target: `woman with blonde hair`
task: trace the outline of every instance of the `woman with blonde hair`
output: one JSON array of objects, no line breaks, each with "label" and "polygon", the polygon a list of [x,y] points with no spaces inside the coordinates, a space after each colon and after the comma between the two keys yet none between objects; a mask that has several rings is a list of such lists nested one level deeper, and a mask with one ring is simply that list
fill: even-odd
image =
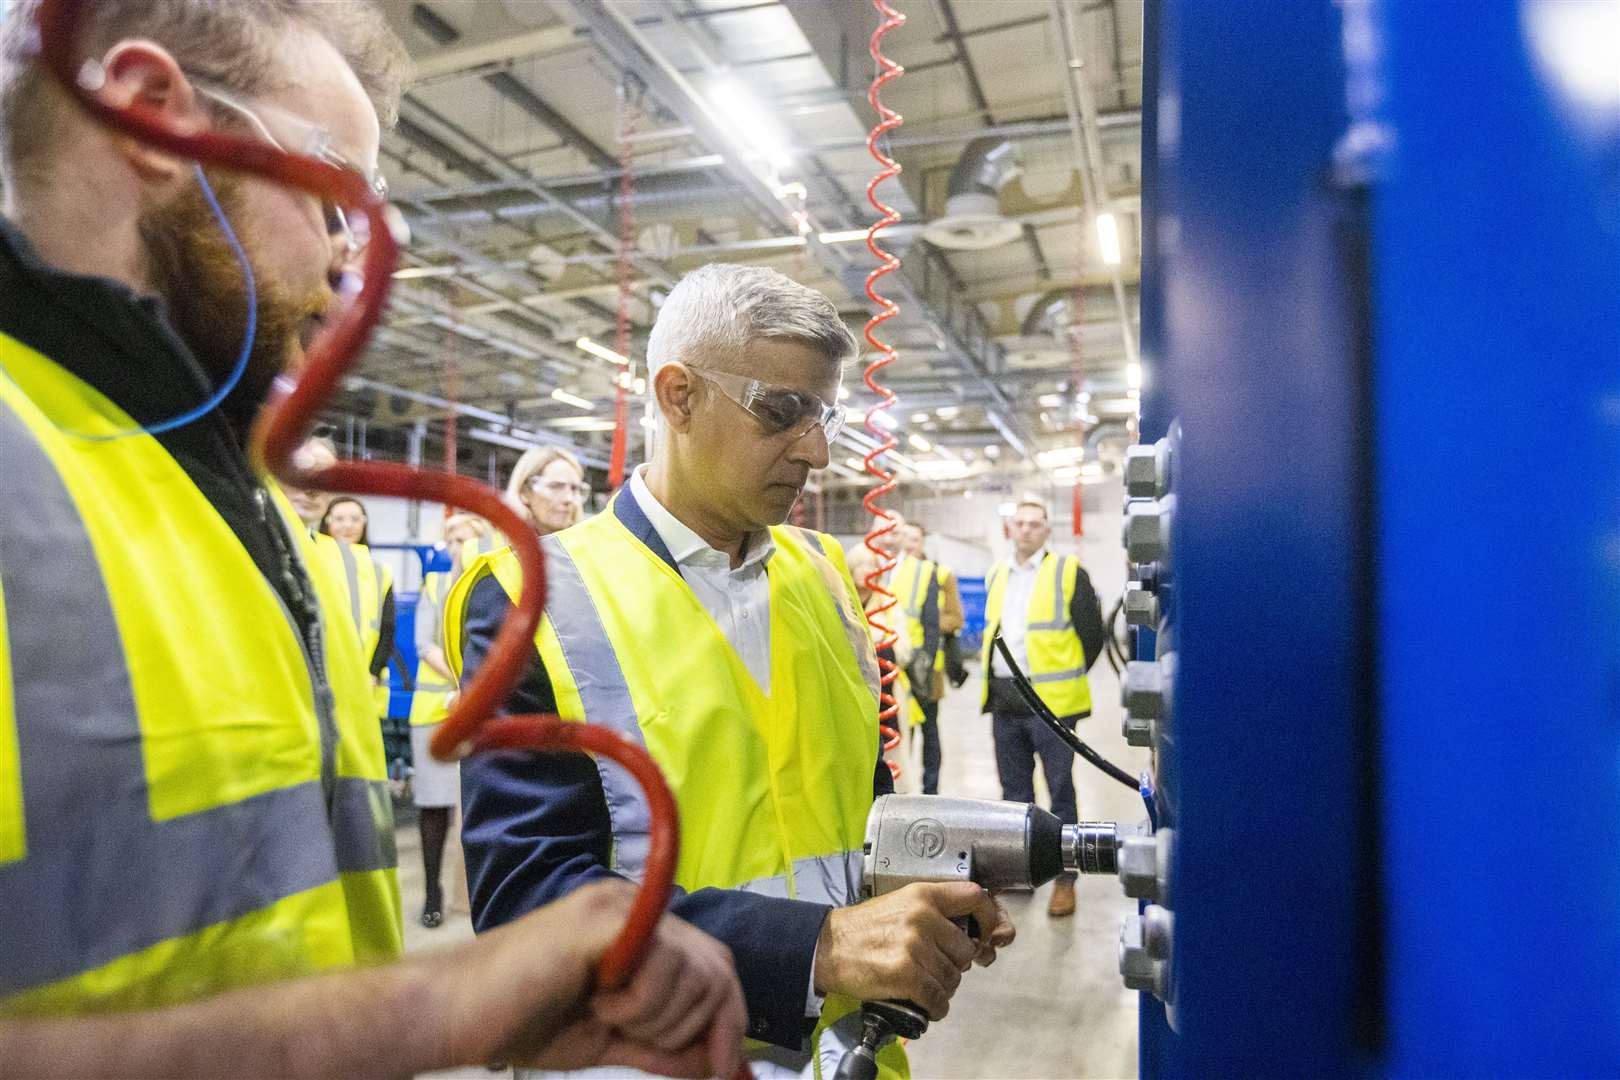
[{"label": "woman with blonde hair", "polygon": [[525,452],[514,468],[507,486],[507,497],[522,509],[529,521],[542,536],[564,529],[580,520],[583,507],[591,494],[581,464],[573,453],[561,447],[534,447]]}]

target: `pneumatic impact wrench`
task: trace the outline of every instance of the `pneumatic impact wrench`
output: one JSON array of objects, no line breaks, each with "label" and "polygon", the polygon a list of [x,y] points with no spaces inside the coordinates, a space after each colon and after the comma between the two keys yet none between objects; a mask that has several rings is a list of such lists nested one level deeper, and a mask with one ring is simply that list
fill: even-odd
[{"label": "pneumatic impact wrench", "polygon": [[[869,815],[864,840],[862,898],[879,896],[916,882],[972,881],[991,892],[1032,890],[1065,872],[1112,875],[1117,872],[1118,829],[1112,821],[1064,825],[1052,814],[1030,804],[921,795],[884,795],[875,801]],[[884,1001],[863,1004],[861,1041],[840,1061],[835,1080],[873,1080],[878,1072],[877,1053],[895,1036],[914,1040],[927,1030],[928,1016],[912,1002]],[[977,938],[976,925],[962,928]]]}]

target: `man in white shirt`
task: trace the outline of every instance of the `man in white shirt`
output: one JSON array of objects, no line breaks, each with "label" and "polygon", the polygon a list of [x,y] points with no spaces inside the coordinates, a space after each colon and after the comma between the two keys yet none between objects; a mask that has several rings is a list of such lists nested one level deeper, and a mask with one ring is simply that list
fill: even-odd
[{"label": "man in white shirt", "polygon": [[[853,337],[828,299],[766,268],[712,264],[684,277],[662,306],[647,346],[650,380],[662,417],[656,450],[600,515],[547,538],[547,620],[536,640],[538,663],[511,706],[609,727],[645,745],[668,777],[682,817],[681,859],[672,911],[714,935],[733,951],[749,1014],[749,1035],[770,1045],[750,1053],[759,1075],[829,1073],[860,1028],[857,1001],[899,998],[942,1017],[963,973],[975,960],[985,964],[1013,934],[998,904],[971,883],[917,885],[858,903],[864,821],[874,796],[891,788],[878,755],[876,667],[855,587],[832,538],[783,525],[813,470],[825,468],[844,413],[836,402],[843,362],[857,351]],[[637,794],[577,755],[488,755],[463,767],[464,832],[475,925],[483,932],[598,877],[638,874],[646,814]],[[474,565],[446,612],[464,631],[463,676],[480,662],[512,596],[510,557],[497,553]],[[905,1067],[897,1049],[880,1056],[881,1076],[899,1076]],[[950,920],[967,915],[979,920],[977,943]]]},{"label": "man in white shirt", "polygon": [[[1044,505],[1034,500],[1019,501],[1007,530],[1015,548],[1011,561],[994,565],[987,576],[985,651],[987,679],[983,708],[991,714],[999,777],[1005,800],[1034,802],[1033,771],[1035,758],[1041,763],[1052,802],[1051,811],[1066,823],[1078,822],[1077,798],[1072,771],[1074,752],[1045,725],[1025,703],[999,650],[990,647],[998,629],[1020,671],[1030,678],[1038,695],[1068,727],[1091,713],[1086,672],[1102,650],[1105,631],[1098,601],[1087,573],[1073,557],[1055,555],[1047,549],[1050,527]],[[1059,876],[1047,912],[1056,918],[1071,915],[1075,910],[1074,876]]]}]

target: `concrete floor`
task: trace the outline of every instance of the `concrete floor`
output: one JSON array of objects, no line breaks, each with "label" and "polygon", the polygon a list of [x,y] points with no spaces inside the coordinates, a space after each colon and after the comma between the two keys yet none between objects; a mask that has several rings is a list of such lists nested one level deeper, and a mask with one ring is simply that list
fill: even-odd
[{"label": "concrete floor", "polygon": [[[1116,879],[1080,879],[1075,917],[1053,921],[1044,913],[1050,885],[1035,894],[1003,897],[1020,933],[1014,945],[1001,953],[995,966],[968,973],[954,999],[950,1016],[909,1047],[913,1075],[921,1080],[956,1078],[1116,1078],[1137,1076],[1136,994],[1123,989],[1115,967],[1119,922],[1135,905],[1123,896]],[[944,701],[941,718],[944,742],[943,795],[1000,798],[988,720],[977,713],[977,672],[971,681]],[[399,832],[400,878],[406,914],[406,947],[412,951],[472,936],[466,912],[449,911],[444,925],[430,932],[419,925],[422,879],[417,838],[414,827]],[[1095,714],[1081,725],[1081,735],[1110,760],[1134,774],[1145,765],[1145,752],[1127,747],[1119,733],[1118,683],[1104,660],[1092,672]],[[1082,818],[1112,820],[1131,826],[1144,816],[1140,798],[1079,760],[1075,768]],[[480,1069],[434,1075],[469,1080],[489,1080],[490,1073]],[[899,786],[904,790],[914,783],[918,768],[907,768]],[[1038,802],[1047,802],[1037,769]]]}]

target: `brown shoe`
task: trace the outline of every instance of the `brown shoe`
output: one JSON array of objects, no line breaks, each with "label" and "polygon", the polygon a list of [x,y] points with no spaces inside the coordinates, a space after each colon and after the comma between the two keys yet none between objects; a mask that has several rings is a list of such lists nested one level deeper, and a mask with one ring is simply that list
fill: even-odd
[{"label": "brown shoe", "polygon": [[1076,896],[1074,882],[1065,880],[1058,880],[1054,885],[1047,912],[1049,916],[1055,918],[1072,916],[1076,909]]}]

